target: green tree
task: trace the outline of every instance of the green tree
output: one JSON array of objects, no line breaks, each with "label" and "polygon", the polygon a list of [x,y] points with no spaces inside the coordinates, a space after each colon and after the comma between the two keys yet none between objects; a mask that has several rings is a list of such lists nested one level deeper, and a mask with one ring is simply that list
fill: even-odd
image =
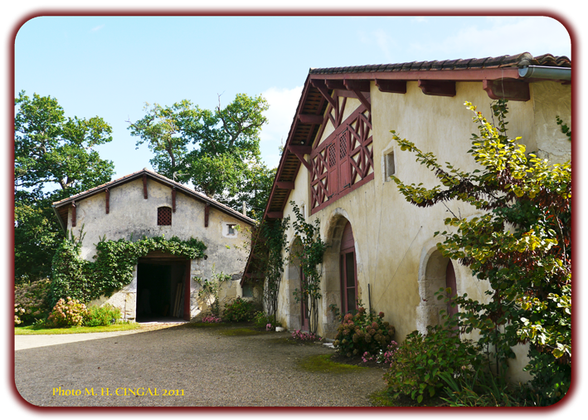
[{"label": "green tree", "polygon": [[462,331],[469,332],[475,329],[481,333],[480,342],[494,351],[499,369],[513,353],[510,347],[521,342],[530,342],[530,363],[527,369],[534,375],[531,384],[538,399],[549,404],[558,401],[568,389],[571,379],[571,164],[551,164],[526,151],[519,138],[512,139],[507,136],[506,101],[499,101],[491,105],[497,124],[492,124],[470,103],[465,104],[474,115],[473,119],[480,133],[473,135],[470,153],[480,168],[470,172],[462,171],[449,164],[443,168],[432,153],[424,153],[412,143],[392,132],[401,149],[415,153],[416,160],[434,172],[441,185],[428,189],[420,185],[407,185],[394,176],[400,191],[410,203],[423,207],[456,199],[484,211],[483,215],[471,218],[453,217],[444,220],[450,230],[441,233],[445,240],[437,246],[443,254],[469,267],[478,279],[487,280],[491,286],[489,303],[481,303],[463,295],[454,299],[460,309],[458,316]]},{"label": "green tree", "polygon": [[21,91],[15,101],[15,145],[14,187],[15,201],[15,278],[17,282],[35,280],[49,276],[51,267],[51,260],[64,235],[52,210],[51,203],[109,181],[114,171],[112,162],[101,159],[94,147],[111,141],[111,127],[98,117],[87,119],[65,117],[64,111],[55,98],[35,94],[31,98]]},{"label": "green tree", "polygon": [[[214,110],[202,109],[186,100],[164,107],[157,104],[145,108],[146,116],[128,126],[132,136],[138,137],[137,146],[146,143],[155,156],[150,161],[156,171],[179,182],[192,182],[196,189],[239,210],[243,204],[235,198],[236,195],[243,199],[263,195],[268,188],[267,182],[259,182],[259,177],[264,179],[270,176],[272,172],[260,161],[259,136],[262,127],[267,121],[263,114],[268,108],[267,102],[262,96],[250,97],[244,94],[238,94],[230,104],[223,108],[220,103]],[[251,206],[258,207],[259,203],[252,199]]]}]

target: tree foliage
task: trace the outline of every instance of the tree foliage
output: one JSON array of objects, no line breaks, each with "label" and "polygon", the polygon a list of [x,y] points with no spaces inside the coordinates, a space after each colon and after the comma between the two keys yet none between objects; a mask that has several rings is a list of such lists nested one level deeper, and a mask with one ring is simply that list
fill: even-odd
[{"label": "tree foliage", "polygon": [[252,207],[264,208],[256,197],[263,199],[271,186],[267,181],[273,174],[260,160],[259,137],[262,126],[268,121],[262,114],[269,108],[266,100],[262,96],[252,97],[239,93],[230,104],[223,108],[220,103],[214,110],[203,109],[187,100],[176,103],[171,106],[145,105],[146,116],[128,126],[132,136],[138,137],[137,146],[147,144],[154,155],[150,162],[157,172],[180,182],[191,181],[196,189],[239,210],[243,200],[250,202]]},{"label": "tree foliage", "polygon": [[471,103],[466,103],[480,134],[473,134],[470,153],[480,168],[470,172],[461,171],[450,164],[443,167],[432,153],[424,153],[412,143],[392,132],[401,149],[411,151],[420,163],[433,171],[440,184],[432,188],[403,183],[399,178],[393,177],[402,193],[409,202],[421,207],[454,200],[470,204],[484,213],[472,218],[452,217],[444,221],[451,228],[441,233],[445,240],[437,246],[444,255],[469,267],[478,279],[487,280],[491,286],[489,303],[482,303],[462,295],[455,300],[460,309],[459,315],[462,332],[480,331],[480,342],[493,349],[498,359],[498,366],[514,355],[510,348],[517,343],[529,342],[531,363],[527,368],[533,375],[532,385],[544,401],[555,402],[565,394],[571,379],[571,168],[570,164],[551,164],[526,151],[519,138],[512,139],[507,136],[506,101],[497,101],[492,107],[496,124],[491,124]]},{"label": "tree foliage", "polygon": [[109,181],[114,171],[112,162],[101,159],[94,147],[111,141],[111,127],[98,117],[87,119],[66,117],[64,111],[55,98],[35,94],[30,98],[25,92],[21,92],[15,100],[14,148],[15,152],[14,181],[15,207],[15,277],[17,281],[30,281],[49,276],[51,260],[64,234],[51,207],[51,203]]}]

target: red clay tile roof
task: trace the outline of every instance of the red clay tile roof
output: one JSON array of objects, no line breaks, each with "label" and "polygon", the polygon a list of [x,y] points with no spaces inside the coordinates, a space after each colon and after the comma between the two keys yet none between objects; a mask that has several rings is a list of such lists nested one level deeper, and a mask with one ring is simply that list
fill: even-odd
[{"label": "red clay tile roof", "polygon": [[511,67],[519,68],[531,65],[536,65],[556,67],[571,67],[571,60],[565,56],[554,56],[550,54],[546,54],[535,57],[526,52],[516,55],[507,55],[496,57],[446,60],[438,61],[426,61],[391,64],[370,65],[326,68],[320,68],[310,69],[309,73],[313,75],[323,74],[327,75],[345,73],[369,73],[411,71],[444,70],[483,69]]}]

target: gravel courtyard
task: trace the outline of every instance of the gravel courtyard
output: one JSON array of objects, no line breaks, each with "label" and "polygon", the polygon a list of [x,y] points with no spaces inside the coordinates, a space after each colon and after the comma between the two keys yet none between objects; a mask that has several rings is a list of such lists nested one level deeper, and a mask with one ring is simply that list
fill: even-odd
[{"label": "gravel courtyard", "polygon": [[332,373],[308,371],[299,367],[299,361],[315,355],[332,354],[334,350],[318,344],[301,345],[288,342],[289,332],[273,333],[260,332],[254,335],[240,335],[234,327],[194,328],[187,325],[181,325],[104,338],[20,349],[15,352],[15,383],[18,391],[25,401],[36,406],[58,406],[65,407],[104,406],[247,407],[284,407],[288,406],[317,407],[370,406],[368,395],[385,387],[382,369],[372,367],[350,372]]}]

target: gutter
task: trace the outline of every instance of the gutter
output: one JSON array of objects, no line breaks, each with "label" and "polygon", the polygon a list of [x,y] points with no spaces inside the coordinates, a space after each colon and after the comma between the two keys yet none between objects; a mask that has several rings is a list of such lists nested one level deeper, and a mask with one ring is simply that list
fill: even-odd
[{"label": "gutter", "polygon": [[571,81],[571,67],[563,67],[541,66],[532,65],[524,67],[518,69],[519,77],[526,78],[549,79],[554,80]]}]

